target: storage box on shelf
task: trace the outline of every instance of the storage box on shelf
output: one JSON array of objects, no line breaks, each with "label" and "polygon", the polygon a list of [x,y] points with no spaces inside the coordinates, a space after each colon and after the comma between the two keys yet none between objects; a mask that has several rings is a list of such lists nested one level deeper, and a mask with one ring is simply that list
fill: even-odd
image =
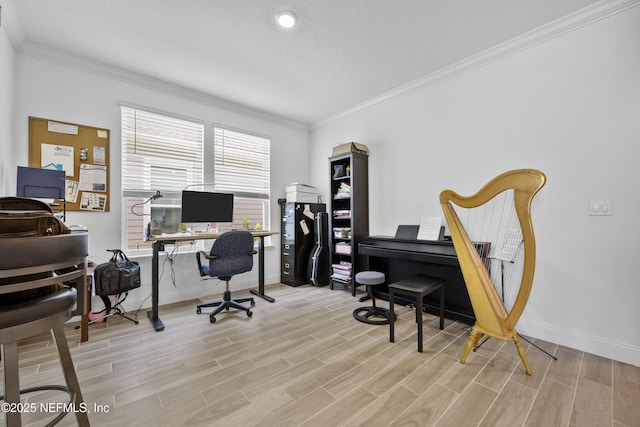
[{"label": "storage box on shelf", "polygon": [[350,239],[351,237],[351,228],[349,227],[334,227],[333,230],[335,239]]},{"label": "storage box on shelf", "polygon": [[296,183],[293,183],[285,188],[286,198],[286,202],[291,203],[320,203],[320,196],[316,188],[308,185]]}]

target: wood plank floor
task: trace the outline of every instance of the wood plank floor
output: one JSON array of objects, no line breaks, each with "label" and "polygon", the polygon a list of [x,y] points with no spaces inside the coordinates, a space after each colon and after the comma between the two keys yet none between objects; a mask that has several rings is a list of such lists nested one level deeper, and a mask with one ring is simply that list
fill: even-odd
[{"label": "wood plank floor", "polygon": [[[397,307],[396,343],[388,342],[388,326],[373,326],[353,320],[352,310],[363,305],[346,291],[306,286],[295,288],[277,285],[267,287],[267,294],[276,298],[275,304],[257,298],[252,319],[239,312],[222,313],[212,326],[206,314],[196,315],[193,301],[161,307],[160,313],[167,329],[156,333],[141,310],[138,326],[120,318],[110,318],[107,323],[91,325],[89,342],[79,344],[79,332],[69,323],[67,333],[92,426],[509,426],[549,427],[554,426],[640,426],[640,368],[537,340],[533,342],[559,357],[557,362],[525,343],[534,375],[526,376],[513,344],[491,339],[476,352],[472,352],[464,366],[458,362],[468,333],[466,325],[447,320],[444,331],[439,331],[437,317],[425,314],[424,353],[418,353],[414,313],[406,307]],[[52,342],[47,336],[24,341],[20,347],[21,387],[64,382]],[[64,397],[51,391],[28,395],[28,402],[65,402]],[[24,425],[42,425],[46,414],[39,412],[23,415]],[[61,425],[75,425],[74,417],[66,416]]]}]

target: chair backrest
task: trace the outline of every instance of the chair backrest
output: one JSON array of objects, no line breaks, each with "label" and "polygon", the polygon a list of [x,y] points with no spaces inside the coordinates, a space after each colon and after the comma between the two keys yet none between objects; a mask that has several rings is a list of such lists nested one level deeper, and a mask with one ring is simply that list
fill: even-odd
[{"label": "chair backrest", "polygon": [[[78,288],[79,314],[84,314],[84,293],[79,289],[86,289],[86,258],[88,254],[88,233],[73,233],[47,236],[21,237],[14,237],[0,238],[0,272],[0,306],[7,305],[34,298],[40,295],[58,290],[61,283],[73,283]],[[10,253],[12,256],[3,256]]]},{"label": "chair backrest", "polygon": [[215,240],[210,252],[210,256],[215,256],[218,258],[209,260],[209,268],[208,275],[214,277],[226,277],[250,271],[253,267],[253,251],[254,237],[250,232],[238,230],[226,232],[222,234]]}]

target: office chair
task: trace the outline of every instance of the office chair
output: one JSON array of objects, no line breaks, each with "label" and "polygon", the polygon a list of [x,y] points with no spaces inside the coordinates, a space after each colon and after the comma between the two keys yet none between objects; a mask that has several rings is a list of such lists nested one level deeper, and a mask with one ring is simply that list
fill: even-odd
[{"label": "office chair", "polygon": [[[240,303],[250,302],[252,306],[256,305],[253,298],[232,299],[230,294],[229,283],[232,276],[252,270],[253,264],[253,255],[257,253],[253,248],[254,238],[249,231],[230,231],[222,234],[215,240],[208,255],[205,251],[196,252],[196,257],[199,270],[201,276],[215,277],[226,282],[226,288],[222,300],[197,305],[197,313],[201,314],[201,307],[216,307],[210,314],[210,322],[215,324],[215,316],[223,310],[233,308],[245,311],[248,317],[252,316],[252,311]],[[209,261],[208,265],[201,262],[202,255]]]}]

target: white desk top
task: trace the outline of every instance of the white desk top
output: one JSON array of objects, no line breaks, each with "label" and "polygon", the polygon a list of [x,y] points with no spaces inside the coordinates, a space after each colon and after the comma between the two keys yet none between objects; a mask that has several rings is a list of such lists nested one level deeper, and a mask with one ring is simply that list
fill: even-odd
[{"label": "white desk top", "polygon": [[[194,240],[215,239],[219,237],[223,232],[212,233],[210,232],[185,232],[183,233],[175,233],[156,235],[151,236],[150,240],[155,241],[183,241]],[[279,232],[264,230],[257,231],[249,230],[253,236],[258,237],[263,237],[272,235],[279,234]]]}]

